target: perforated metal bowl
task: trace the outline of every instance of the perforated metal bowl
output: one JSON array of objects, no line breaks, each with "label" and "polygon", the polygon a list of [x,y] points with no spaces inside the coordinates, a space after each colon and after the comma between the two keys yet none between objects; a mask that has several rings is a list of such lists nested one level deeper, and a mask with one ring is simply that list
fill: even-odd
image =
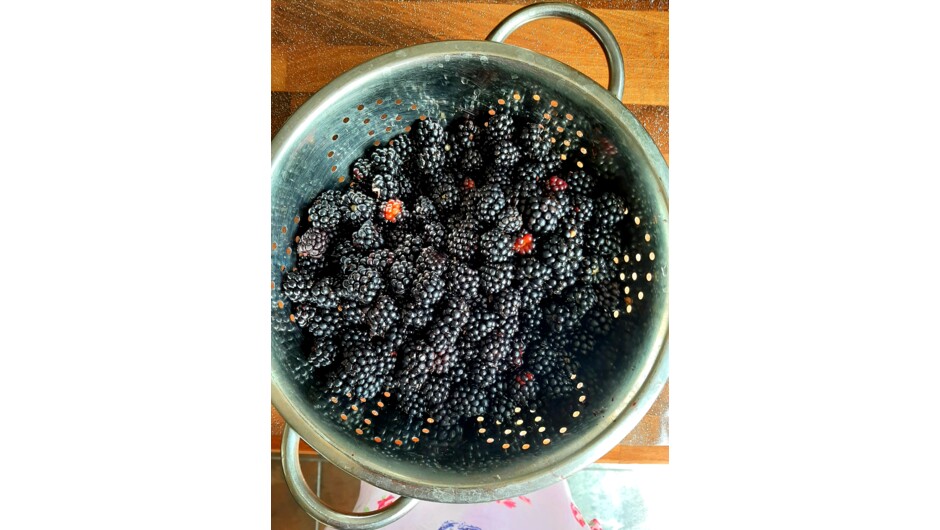
[{"label": "perforated metal bowl", "polygon": [[[483,502],[528,493],[562,479],[607,453],[637,425],[659,394],[667,378],[668,294],[668,168],[647,132],[621,102],[624,80],[622,56],[610,30],[590,12],[567,4],[537,4],[519,10],[500,24],[485,41],[448,41],[405,48],[377,58],[346,72],[318,92],[287,121],[272,143],[272,403],[287,421],[282,450],[285,475],[296,500],[312,516],[337,528],[376,528],[402,517],[417,499],[457,503]],[[611,337],[577,375],[584,383],[582,397],[569,409],[538,412],[553,415],[551,430],[491,429],[453,451],[395,451],[369,437],[359,436],[336,420],[338,412],[331,403],[294,381],[286,360],[298,353],[302,337],[288,324],[289,308],[279,293],[284,273],[296,264],[290,249],[297,235],[301,212],[323,190],[349,185],[349,165],[369,147],[388,140],[421,117],[449,120],[467,111],[506,105],[525,111],[557,133],[557,141],[574,131],[579,144],[566,155],[599,169],[624,196],[631,225],[628,254],[611,258],[618,269],[624,299]],[[557,16],[574,21],[591,31],[604,48],[610,70],[609,91],[565,64],[533,52],[500,42],[525,22]],[[354,515],[337,512],[322,504],[306,484],[299,470],[298,435],[332,463],[358,478],[404,497],[381,512]]]}]

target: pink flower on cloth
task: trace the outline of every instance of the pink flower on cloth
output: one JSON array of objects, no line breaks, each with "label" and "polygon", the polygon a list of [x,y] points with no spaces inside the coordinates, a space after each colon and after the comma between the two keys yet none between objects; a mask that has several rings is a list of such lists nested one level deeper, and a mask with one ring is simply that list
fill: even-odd
[{"label": "pink flower on cloth", "polygon": [[525,496],[519,496],[519,499],[530,505],[532,504],[531,500]]},{"label": "pink flower on cloth", "polygon": [[377,509],[380,510],[395,501],[397,497],[393,495],[389,495],[377,501]]},{"label": "pink flower on cloth", "polygon": [[580,526],[585,527],[586,523],[582,516],[580,511],[574,503],[575,502],[571,502],[570,507],[573,515],[575,519],[579,524]]},{"label": "pink flower on cloth", "polygon": [[497,503],[495,504],[500,504],[505,506],[509,508],[515,508],[516,506],[516,502],[510,499],[503,499],[505,500],[500,500],[494,501]]},{"label": "pink flower on cloth", "polygon": [[603,530],[599,521],[595,518],[590,522],[590,529],[593,530]]}]

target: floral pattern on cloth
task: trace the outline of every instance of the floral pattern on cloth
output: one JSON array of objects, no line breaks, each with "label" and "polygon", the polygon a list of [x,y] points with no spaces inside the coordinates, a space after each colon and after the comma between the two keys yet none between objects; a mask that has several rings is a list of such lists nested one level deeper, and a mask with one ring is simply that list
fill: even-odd
[{"label": "floral pattern on cloth", "polygon": [[[588,526],[572,499],[567,481],[562,481],[544,489],[525,495],[479,504],[447,504],[422,501],[399,520],[385,527],[384,530],[585,530]],[[360,513],[385,508],[399,497],[363,482],[360,486],[360,495],[353,511]],[[590,523],[590,530],[603,530],[596,518]]]}]

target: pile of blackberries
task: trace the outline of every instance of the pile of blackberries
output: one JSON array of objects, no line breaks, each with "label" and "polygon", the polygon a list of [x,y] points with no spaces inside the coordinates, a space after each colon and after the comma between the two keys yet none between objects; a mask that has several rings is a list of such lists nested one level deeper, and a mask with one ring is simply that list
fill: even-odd
[{"label": "pile of blackberries", "polygon": [[331,395],[370,399],[386,396],[384,405],[419,424],[428,417],[446,426],[472,417],[508,418],[516,408],[535,409],[574,393],[573,375],[610,328],[623,298],[615,281],[614,257],[623,254],[624,200],[590,169],[588,149],[582,151],[575,136],[556,135],[544,124],[505,111],[462,117],[445,126],[430,119],[418,120],[409,130],[367,153],[352,164],[350,186],[317,195],[307,213],[309,223],[294,247],[298,264],[283,280],[282,293],[291,303],[291,321],[303,329],[310,349],[307,358],[291,367],[299,381],[324,386]]}]

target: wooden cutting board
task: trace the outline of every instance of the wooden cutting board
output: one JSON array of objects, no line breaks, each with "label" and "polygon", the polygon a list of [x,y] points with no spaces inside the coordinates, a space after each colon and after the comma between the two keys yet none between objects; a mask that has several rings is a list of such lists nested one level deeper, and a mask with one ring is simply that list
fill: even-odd
[{"label": "wooden cutting board", "polygon": [[[459,1],[455,0],[272,0],[271,61],[271,110],[272,138],[290,115],[314,93],[343,72],[374,57],[403,47],[444,40],[482,40],[503,19],[521,6],[531,3],[494,0]],[[669,79],[668,0],[581,0],[570,2],[589,9],[609,26],[620,44],[625,64],[626,80],[623,102],[648,131],[669,163]],[[608,77],[606,61],[600,47],[587,31],[570,22],[546,19],[531,23],[515,31],[505,42],[541,53],[574,67],[605,87]],[[668,384],[637,428],[600,461],[615,463],[668,463]],[[271,415],[272,451],[279,451],[284,421],[272,406]]]}]

